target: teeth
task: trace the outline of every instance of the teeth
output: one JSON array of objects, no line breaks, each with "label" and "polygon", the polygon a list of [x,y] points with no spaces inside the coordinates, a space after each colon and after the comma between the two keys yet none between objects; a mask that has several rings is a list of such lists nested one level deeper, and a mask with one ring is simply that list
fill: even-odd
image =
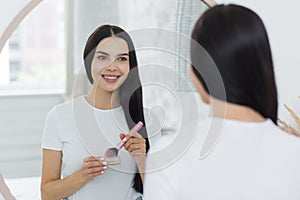
[{"label": "teeth", "polygon": [[114,80],[118,78],[116,77],[108,76],[104,76],[105,79]]}]

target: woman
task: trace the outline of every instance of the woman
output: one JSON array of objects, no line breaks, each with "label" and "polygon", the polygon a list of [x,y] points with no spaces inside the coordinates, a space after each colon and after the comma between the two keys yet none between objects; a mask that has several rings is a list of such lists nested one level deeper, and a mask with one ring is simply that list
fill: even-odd
[{"label": "woman", "polygon": [[[142,89],[139,76],[136,56],[132,40],[124,30],[116,26],[104,25],[96,29],[87,40],[84,52],[84,62],[87,76],[92,85],[92,89],[84,96],[79,97],[69,102],[56,106],[49,112],[44,132],[42,145],[43,149],[43,164],[41,186],[41,191],[43,199],[125,199],[129,199],[143,192],[143,172],[145,155],[149,148],[146,129],[142,128],[139,132],[132,131],[127,135],[118,133],[124,132],[128,133],[139,120],[145,124],[142,97]],[[112,147],[126,136],[125,148],[130,154],[120,149],[121,164],[115,167],[109,165],[103,156],[108,148]]]},{"label": "woman", "polygon": [[[192,40],[191,49],[192,66],[190,70],[190,76],[203,101],[210,104],[211,108],[210,118],[199,123],[197,137],[182,157],[170,165],[156,172],[147,174],[145,178],[145,200],[155,199],[174,200],[180,199],[231,200],[250,199],[263,200],[269,199],[284,200],[300,200],[299,186],[300,182],[300,143],[299,139],[282,131],[276,124],[277,116],[277,95],[270,47],[266,31],[262,21],[257,14],[247,8],[235,5],[218,5],[205,12],[196,23],[191,37],[198,45],[197,47]],[[199,154],[208,147],[212,147],[204,157]],[[211,58],[206,57],[199,44],[204,48]],[[160,162],[150,157],[146,163]],[[218,86],[219,75],[224,83]],[[216,123],[221,133],[216,133]],[[188,124],[187,129],[182,134],[188,134]],[[215,134],[219,134],[219,138],[214,138]],[[214,61],[215,65],[210,62],[210,58]],[[217,72],[212,68],[217,67]]]}]

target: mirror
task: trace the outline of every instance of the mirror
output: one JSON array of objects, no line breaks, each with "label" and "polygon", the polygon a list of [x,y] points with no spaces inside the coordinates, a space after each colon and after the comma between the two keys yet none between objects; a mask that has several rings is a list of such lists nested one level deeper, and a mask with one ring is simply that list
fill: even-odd
[{"label": "mirror", "polygon": [[[179,26],[185,23],[176,11],[181,10],[192,11],[192,6],[183,8],[183,1],[167,0],[163,1],[157,0],[152,1],[144,0],[135,1],[111,0],[104,1],[90,0],[88,4],[81,0],[68,1],[54,0],[14,0],[6,3],[16,10],[15,15],[8,18],[7,24],[1,24],[3,32],[0,39],[1,49],[1,56],[7,59],[2,59],[0,73],[0,108],[1,112],[0,121],[1,128],[0,133],[0,172],[3,176],[5,182],[13,195],[18,199],[40,199],[41,151],[41,139],[47,113],[53,106],[61,103],[68,99],[86,92],[88,87],[83,69],[82,56],[83,47],[88,35],[100,24],[108,23],[120,25],[134,35],[136,29],[142,30],[146,28],[153,27],[164,30],[171,30],[184,31],[188,35],[192,25],[186,26],[184,30],[179,29]],[[172,106],[172,100],[175,89],[175,76],[166,82],[172,86],[164,87],[158,84],[153,87],[149,84],[145,88],[145,99],[147,106],[158,112],[163,111],[161,104],[169,104],[165,107],[167,115]],[[153,65],[146,70],[141,70],[141,78],[149,82],[149,73],[155,74],[154,60],[157,65],[167,66],[166,70],[174,73],[174,56],[166,52],[159,52],[150,49],[137,51],[140,65],[146,66]],[[29,62],[22,65],[17,63],[30,58],[43,64],[37,64],[31,69],[24,66],[31,66]],[[199,1],[193,1],[197,3],[192,12],[203,12],[207,7]],[[52,80],[56,83],[64,82],[63,86],[59,85],[54,88],[49,88],[55,84],[41,85],[45,79]],[[175,128],[177,119],[167,118],[166,125]],[[161,100],[150,101],[154,90],[161,95]],[[52,69],[38,74],[30,73],[46,67]],[[73,91],[73,80],[80,84],[77,91]],[[37,25],[41,27],[41,32],[30,39],[30,34],[37,33]],[[152,37],[160,38],[157,31],[152,31]],[[160,40],[153,40],[147,45],[152,46]],[[60,21],[53,27],[56,17],[60,17]],[[143,41],[141,37],[137,35],[134,41]],[[44,51],[48,45],[57,52],[50,50]],[[54,38],[53,34],[63,32],[63,36],[59,35]],[[173,104],[179,109],[177,99]],[[52,37],[43,39],[42,34]],[[66,59],[61,64],[56,61]],[[163,80],[163,75],[155,80]],[[8,14],[3,8],[3,15]],[[198,18],[194,16],[189,22]],[[47,54],[52,59],[46,59]],[[44,15],[37,16],[37,12]],[[28,54],[31,47],[32,54]],[[26,75],[19,75],[22,71]],[[60,79],[53,79],[59,75]],[[23,28],[26,23],[28,28]],[[52,4],[58,4],[57,8]],[[41,79],[35,79],[40,75]],[[17,51],[21,54],[16,55]],[[22,166],[18,168],[14,166]]]},{"label": "mirror", "polygon": [[[59,53],[65,60],[62,65],[65,72],[59,71],[63,84],[62,88],[47,89],[42,92],[35,89],[29,92],[23,88],[14,89],[10,86],[0,88],[0,109],[1,113],[0,120],[0,172],[3,176],[13,195],[18,199],[40,199],[39,189],[41,168],[41,151],[40,144],[46,115],[53,106],[70,99],[74,96],[84,94],[88,87],[83,69],[82,56],[83,47],[88,35],[100,24],[109,23],[119,25],[130,31],[152,27],[180,32],[186,35],[190,34],[191,28],[197,17],[209,7],[225,2],[210,0],[167,0],[162,1],[158,0],[107,0],[103,1],[91,0],[87,4],[84,0],[63,1],[59,0],[60,4],[64,4],[66,21],[60,25],[65,27],[63,35],[67,38],[62,40],[56,39],[61,44],[65,43],[65,53]],[[299,73],[300,58],[298,52],[300,29],[294,25],[300,17],[298,10],[299,2],[294,0],[293,6],[283,10],[282,2],[275,1],[270,5],[263,1],[255,0],[235,0],[234,2],[250,7],[259,13],[263,18],[269,32],[273,53],[279,96],[279,116],[293,125],[293,121],[282,105],[287,104],[299,114],[299,100],[300,88],[296,87]],[[52,0],[11,0],[2,5],[2,15],[9,15],[8,8],[5,12],[7,4],[16,10],[15,16],[5,17],[9,22],[1,22],[1,29],[0,47],[2,55],[8,52],[7,47],[3,47],[7,41],[22,20],[30,17],[30,11],[38,11],[43,5]],[[167,66],[177,75],[186,76],[186,67],[184,62],[176,60],[173,56],[165,52],[146,50],[138,52],[139,61],[141,65],[149,65],[154,63]],[[189,93],[184,93],[188,88],[186,82],[181,83],[181,78],[174,78],[168,81],[172,84],[171,89],[166,92],[166,96],[154,101],[152,97],[153,91],[147,86],[145,93],[145,100],[150,108],[160,108],[166,104],[170,105],[171,92],[177,93],[180,98],[190,98]],[[3,70],[2,60],[0,66],[0,82],[9,78],[3,77],[4,73],[8,74],[10,69]],[[166,122],[168,127],[176,126],[176,118],[168,118]],[[149,71],[141,71],[141,78],[146,82]],[[80,91],[73,91],[73,83],[76,79]],[[186,55],[183,49],[178,49],[173,52]],[[50,27],[49,19],[44,21],[45,25]],[[159,76],[156,80],[163,80],[165,76]],[[171,112],[172,106],[165,112]],[[53,9],[46,11],[53,14]],[[52,32],[45,27],[45,32]],[[197,13],[197,15],[189,15],[189,13]],[[157,84],[154,88],[159,91]],[[12,42],[11,46],[18,45]],[[182,40],[180,46],[185,44]],[[278,10],[282,12],[278,16]],[[282,39],[283,35],[288,37]],[[6,60],[6,64],[10,62]],[[188,107],[184,109],[192,109]]]}]

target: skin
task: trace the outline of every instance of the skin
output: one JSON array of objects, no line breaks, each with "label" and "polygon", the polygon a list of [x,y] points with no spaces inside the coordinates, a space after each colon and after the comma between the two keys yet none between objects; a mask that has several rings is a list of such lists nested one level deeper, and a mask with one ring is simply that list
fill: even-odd
[{"label": "skin", "polygon": [[144,182],[144,177],[146,158],[146,142],[145,140],[138,132],[134,131],[130,131],[129,134],[125,135],[126,134],[120,134],[120,139],[122,139],[126,136],[127,140],[124,146],[125,148],[131,155],[134,159],[137,164],[141,177],[143,184]]},{"label": "skin", "polygon": [[210,115],[214,117],[224,118],[229,119],[243,121],[257,122],[261,122],[265,121],[265,118],[259,113],[253,109],[249,107],[230,103],[217,99],[209,95],[205,90],[203,86],[195,74],[192,69],[190,66],[189,73],[193,83],[196,88],[202,99],[206,104],[210,104],[212,108],[211,111]]},{"label": "skin", "polygon": [[214,0],[203,0],[201,1],[207,5],[207,6],[211,8],[212,7],[218,5],[218,3]]},{"label": "skin", "polygon": [[[130,70],[129,61],[128,46],[125,40],[115,37],[110,37],[102,40],[97,46],[93,59],[91,69],[94,82],[91,90],[85,97],[88,103],[97,108],[105,110],[112,109],[120,106],[119,95],[119,89],[126,79]],[[95,157],[91,156],[83,159],[81,168],[69,176],[61,179],[62,152],[58,151],[43,149],[43,161],[41,187],[42,199],[45,200],[59,200],[71,195],[95,177],[100,176],[104,173],[108,166],[106,161],[101,157]],[[131,131],[128,135],[120,134],[121,139],[128,137],[124,147],[134,158],[142,175],[142,181],[144,176],[143,177],[146,149],[146,142],[139,133],[135,131]]]},{"label": "skin", "polygon": [[0,197],[2,193],[2,197],[3,195],[4,199],[9,200],[16,200],[15,198],[10,191],[3,178],[1,174],[0,175]]},{"label": "skin", "polygon": [[294,128],[290,125],[289,125],[284,121],[280,119],[278,119],[278,125],[280,128],[288,133],[289,133],[298,137],[300,137],[300,132]]}]

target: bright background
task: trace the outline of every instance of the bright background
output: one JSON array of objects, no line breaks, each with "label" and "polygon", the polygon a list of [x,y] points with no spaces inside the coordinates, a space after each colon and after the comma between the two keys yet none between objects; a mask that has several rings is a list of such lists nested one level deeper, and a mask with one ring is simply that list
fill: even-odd
[{"label": "bright background", "polygon": [[[2,50],[0,56],[0,172],[4,177],[12,192],[19,199],[39,199],[39,180],[41,169],[41,154],[40,143],[47,112],[55,105],[85,92],[88,88],[82,68],[82,50],[87,37],[99,24],[108,23],[120,25],[130,32],[136,29],[154,27],[177,31],[189,35],[193,23],[206,8],[200,1],[196,0],[104,0],[43,0],[21,23],[23,28],[13,33],[9,43]],[[287,1],[271,0],[238,0],[234,1],[220,0],[220,4],[232,2],[247,6],[257,12],[263,20],[268,30],[272,50],[279,96],[279,117],[295,126],[294,122],[282,105],[287,104],[298,113],[300,113],[300,89],[299,85],[300,65],[300,59],[298,47],[300,46],[300,28],[299,24],[300,14],[298,10],[300,2],[295,0]],[[174,110],[178,110],[169,93],[160,88],[146,88],[144,96],[146,106],[152,108],[159,105],[169,117],[166,119],[166,127],[174,127],[180,116],[174,115]],[[0,0],[1,6],[0,36],[4,33],[8,25],[30,0]],[[186,71],[185,64],[172,58],[163,58],[152,52],[138,54],[140,64],[146,64],[151,60],[159,60],[160,64],[167,65],[175,72],[185,75]],[[190,97],[194,97],[194,93],[186,90],[187,86],[175,77],[169,77],[170,87],[183,100],[182,109],[193,110],[192,106],[188,103]],[[152,71],[152,75],[159,80],[166,78]],[[80,83],[76,91],[73,91],[73,84],[74,80]],[[148,74],[141,73],[142,80],[146,79]],[[13,53],[8,47],[15,48]],[[187,49],[178,50],[186,53]],[[206,113],[204,105],[202,111]],[[42,32],[37,34],[38,29]],[[155,96],[160,98],[151,98]]]}]

